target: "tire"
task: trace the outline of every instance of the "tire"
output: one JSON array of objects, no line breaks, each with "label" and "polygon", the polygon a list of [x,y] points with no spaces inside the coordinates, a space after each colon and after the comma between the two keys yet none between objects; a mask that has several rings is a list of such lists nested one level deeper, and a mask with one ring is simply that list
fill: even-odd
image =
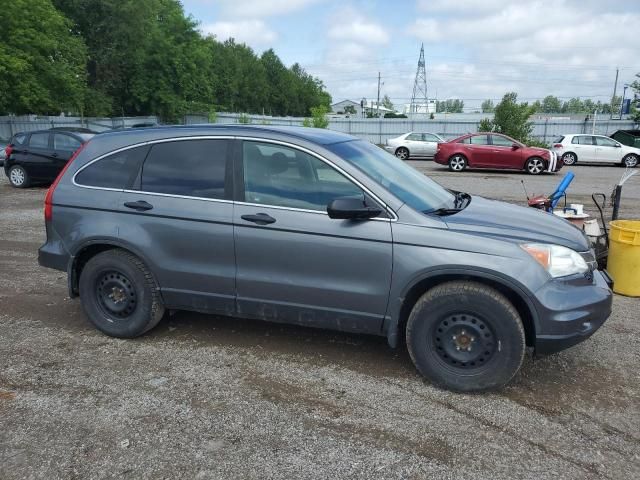
[{"label": "tire", "polygon": [[622,166],[632,168],[637,166],[638,162],[638,156],[637,156],[633,154],[628,154],[623,158],[622,162]]},{"label": "tire", "polygon": [[405,147],[399,147],[395,152],[396,157],[400,158],[402,160],[407,160],[410,158],[410,154],[409,150]]},{"label": "tire", "polygon": [[18,188],[26,188],[29,186],[30,182],[29,176],[26,170],[20,165],[13,165],[9,170],[7,174],[10,183],[13,187]]},{"label": "tire", "polygon": [[545,163],[543,159],[539,157],[530,157],[526,163],[525,168],[528,173],[532,175],[538,175],[542,173],[546,169]]},{"label": "tire", "polygon": [[448,162],[449,170],[455,172],[461,172],[467,168],[467,159],[463,155],[459,154],[455,154],[450,158]]},{"label": "tire", "polygon": [[147,267],[139,258],[123,250],[115,249],[103,252],[90,259],[84,267],[80,275],[79,292],[83,308],[89,320],[97,329],[110,336],[121,338],[132,338],[143,334],[156,326],[164,314],[164,310],[157,285]]},{"label": "tire", "polygon": [[407,347],[414,364],[421,374],[437,386],[460,392],[480,391],[500,388],[509,382],[521,367],[526,349],[524,328],[521,319],[513,306],[502,294],[487,286],[473,281],[452,281],[434,287],[419,298],[412,310],[407,323],[406,334]]},{"label": "tire", "polygon": [[561,158],[564,164],[565,165],[570,166],[576,164],[578,159],[576,154],[572,152],[568,152],[564,154],[563,154]]}]

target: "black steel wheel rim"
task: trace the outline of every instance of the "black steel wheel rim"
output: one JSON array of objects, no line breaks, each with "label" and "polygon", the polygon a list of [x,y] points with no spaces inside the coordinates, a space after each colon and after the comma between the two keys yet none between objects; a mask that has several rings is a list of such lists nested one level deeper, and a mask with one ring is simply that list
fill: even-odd
[{"label": "black steel wheel rim", "polygon": [[493,358],[497,348],[497,339],[494,331],[489,322],[474,314],[462,312],[446,315],[436,324],[432,332],[433,344],[437,357],[448,366],[462,370],[478,369],[485,365]]},{"label": "black steel wheel rim", "polygon": [[137,302],[137,295],[135,287],[123,273],[113,270],[104,272],[98,275],[96,282],[96,296],[99,306],[107,316],[123,320],[128,318],[135,310]]}]

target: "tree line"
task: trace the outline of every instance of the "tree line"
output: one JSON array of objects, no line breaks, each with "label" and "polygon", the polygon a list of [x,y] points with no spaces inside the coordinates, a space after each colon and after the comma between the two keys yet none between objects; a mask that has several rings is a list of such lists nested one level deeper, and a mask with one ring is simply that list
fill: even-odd
[{"label": "tree line", "polygon": [[[577,114],[593,114],[596,109],[598,113],[609,114],[619,112],[620,107],[622,102],[622,98],[618,96],[613,97],[612,101],[608,103],[604,103],[600,101],[595,102],[590,99],[581,100],[578,96],[562,102],[558,97],[551,95],[547,95],[542,101],[537,100],[530,105],[535,108],[534,113],[554,113]],[[492,100],[485,100],[481,105],[482,113],[493,113],[496,108]]]},{"label": "tree line", "polygon": [[187,113],[205,113],[224,111],[300,116],[309,115],[311,107],[331,105],[331,97],[320,80],[310,75],[298,63],[287,68],[271,48],[258,56],[250,47],[231,40],[221,42],[212,36],[202,36],[193,18],[186,16],[179,0],[13,0],[3,4],[3,33],[0,39],[0,114],[24,114],[28,113],[56,115],[63,112],[89,116],[118,116],[157,115],[164,121],[177,122]]}]

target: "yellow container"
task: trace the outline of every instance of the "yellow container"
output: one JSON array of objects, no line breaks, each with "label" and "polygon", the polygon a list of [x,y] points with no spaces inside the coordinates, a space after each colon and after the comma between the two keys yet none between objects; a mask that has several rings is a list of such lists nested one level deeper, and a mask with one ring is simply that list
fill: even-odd
[{"label": "yellow container", "polygon": [[640,220],[616,220],[610,222],[609,243],[609,251],[607,263],[607,270],[614,281],[614,292],[625,295],[636,297],[640,296]]}]

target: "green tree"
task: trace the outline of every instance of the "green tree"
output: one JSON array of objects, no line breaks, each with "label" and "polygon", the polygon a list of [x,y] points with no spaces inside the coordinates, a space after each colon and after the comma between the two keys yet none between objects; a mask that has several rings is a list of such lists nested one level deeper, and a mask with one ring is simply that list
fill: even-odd
[{"label": "green tree", "polygon": [[[640,80],[635,80],[630,86],[634,94],[634,99],[632,100],[630,114],[633,121],[640,124],[640,109],[638,108],[640,100]],[[636,78],[640,79],[640,73],[636,74]]]},{"label": "green tree", "polygon": [[392,111],[394,111],[394,105],[389,97],[385,94],[381,102],[381,106],[382,106]]},{"label": "green tree", "polygon": [[486,99],[488,100],[483,101],[481,105],[482,114],[483,113],[493,113],[495,108],[494,102],[490,99]]},{"label": "green tree", "polygon": [[524,143],[531,143],[531,133],[533,129],[533,123],[529,121],[530,116],[535,112],[535,107],[527,105],[529,103],[517,103],[517,95],[514,91],[504,95],[500,103],[496,105],[493,121],[486,119],[480,122],[479,128],[483,131],[498,131]]},{"label": "green tree", "polygon": [[71,23],[55,9],[50,0],[12,0],[2,2],[2,38],[0,42],[0,114],[12,113],[17,114],[35,113],[56,115],[62,112],[82,113],[86,86],[85,67],[87,55],[86,47],[82,39],[71,31]]},{"label": "green tree", "polygon": [[347,114],[353,115],[357,114],[357,112],[354,106],[352,105],[347,105],[344,109],[344,113]]},{"label": "green tree", "polygon": [[541,111],[545,113],[560,113],[562,110],[562,102],[556,97],[552,95],[548,95],[542,100]]},{"label": "green tree", "polygon": [[315,107],[311,107],[310,110],[312,116],[309,119],[308,117],[303,120],[303,126],[307,127],[322,128],[327,128],[329,124],[329,121],[327,117],[327,113],[329,112],[329,108],[325,105],[320,105]]}]

